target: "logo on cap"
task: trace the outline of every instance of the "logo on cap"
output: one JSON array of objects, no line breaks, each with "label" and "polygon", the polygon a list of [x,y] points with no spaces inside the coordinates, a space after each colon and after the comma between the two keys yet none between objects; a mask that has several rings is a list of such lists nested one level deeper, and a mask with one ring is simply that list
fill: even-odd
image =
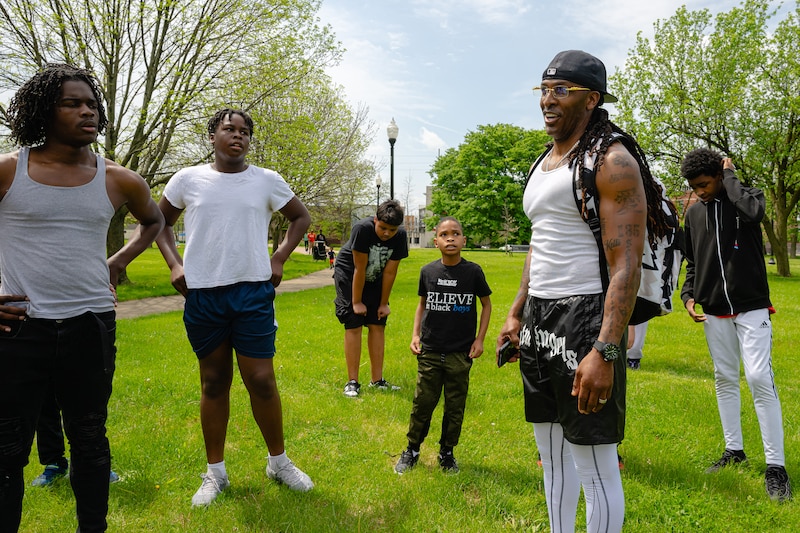
[{"label": "logo on cap", "polygon": [[556,74],[556,68],[548,68],[547,70],[547,74],[548,76],[552,76]]}]

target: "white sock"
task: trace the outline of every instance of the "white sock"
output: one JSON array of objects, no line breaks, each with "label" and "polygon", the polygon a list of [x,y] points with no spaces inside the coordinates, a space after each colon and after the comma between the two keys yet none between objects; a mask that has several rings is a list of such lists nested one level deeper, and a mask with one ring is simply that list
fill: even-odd
[{"label": "white sock", "polygon": [[286,465],[290,461],[285,451],[281,454],[276,456],[269,455],[268,458],[269,464],[275,471]]},{"label": "white sock", "polygon": [[224,460],[215,464],[207,463],[207,473],[211,475],[217,479],[227,479],[227,474],[225,464]]}]

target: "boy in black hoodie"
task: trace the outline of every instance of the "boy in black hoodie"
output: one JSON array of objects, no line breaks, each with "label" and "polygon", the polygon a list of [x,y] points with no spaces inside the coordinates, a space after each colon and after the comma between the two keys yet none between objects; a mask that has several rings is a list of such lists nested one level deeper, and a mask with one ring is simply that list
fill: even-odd
[{"label": "boy in black hoodie", "polygon": [[[729,465],[746,461],[743,445],[740,412],[740,359],[743,364],[746,378],[752,394],[761,431],[766,463],[765,486],[771,499],[782,502],[791,498],[791,488],[785,465],[782,413],[772,370],[771,352],[772,332],[770,314],[775,312],[770,302],[760,224],[765,212],[765,200],[762,190],[743,186],[736,177],[731,159],[709,149],[697,149],[688,153],[682,162],[681,173],[700,200],[686,211],[685,224],[687,270],[681,296],[690,317],[696,322],[702,322],[715,371],[715,387],[726,447],[721,458],[706,470],[711,473]],[[699,303],[704,310],[699,314],[694,307]]]}]

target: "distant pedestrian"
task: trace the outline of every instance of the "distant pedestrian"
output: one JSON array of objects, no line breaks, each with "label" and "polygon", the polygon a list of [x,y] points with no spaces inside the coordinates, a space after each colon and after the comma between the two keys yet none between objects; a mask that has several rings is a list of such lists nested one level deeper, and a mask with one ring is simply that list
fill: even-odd
[{"label": "distant pedestrian", "polygon": [[[283,430],[282,407],[273,364],[277,326],[274,308],[275,288],[281,281],[285,262],[299,243],[310,222],[309,212],[278,173],[249,164],[246,160],[253,131],[253,121],[245,111],[225,108],[219,111],[208,121],[208,134],[214,150],[214,162],[208,164],[182,169],[168,182],[159,205],[165,216],[167,226],[156,241],[170,268],[172,284],[186,297],[184,320],[188,338],[198,358],[201,384],[200,416],[208,465],[200,487],[192,498],[192,506],[208,506],[230,485],[224,458],[235,350],[238,369],[249,395],[252,412],[269,452],[265,474],[294,490],[307,491],[313,488],[313,481],[286,456]],[[272,214],[278,210],[289,222],[284,240],[270,258],[267,232]],[[185,209],[186,247],[182,258],[175,244],[172,227]]]},{"label": "distant pedestrian", "polygon": [[312,231],[307,234],[310,249],[313,251],[314,249],[316,238],[316,233]]},{"label": "distant pedestrian", "polygon": [[328,247],[327,256],[328,254],[329,264],[329,268],[333,270],[335,263],[335,259],[336,255],[334,250],[332,246]]},{"label": "distant pedestrian", "polygon": [[[452,449],[459,443],[469,384],[469,375],[473,360],[482,355],[491,314],[490,289],[480,266],[462,258],[461,250],[467,244],[461,225],[454,217],[446,217],[440,220],[435,230],[434,245],[440,250],[441,258],[421,268],[418,293],[420,297],[416,310],[410,349],[417,356],[418,366],[416,385],[407,437],[408,445],[395,466],[395,471],[400,474],[415,466],[419,459],[420,447],[428,433],[433,413],[444,390],[444,405],[438,462],[442,469],[449,472],[458,472],[459,468]],[[477,311],[477,300],[481,303],[480,320]]]}]

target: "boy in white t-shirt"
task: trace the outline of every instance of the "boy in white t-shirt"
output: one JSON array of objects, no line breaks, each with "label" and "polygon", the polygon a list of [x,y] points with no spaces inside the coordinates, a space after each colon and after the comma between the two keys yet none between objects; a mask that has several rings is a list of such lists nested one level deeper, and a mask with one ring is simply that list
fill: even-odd
[{"label": "boy in white t-shirt", "polygon": [[[245,160],[253,130],[253,120],[242,110],[222,109],[209,121],[208,130],[214,150],[214,162],[208,164],[182,169],[168,182],[159,205],[168,225],[156,241],[171,270],[171,283],[186,297],[184,320],[189,340],[198,358],[202,390],[200,409],[208,466],[202,485],[192,498],[192,506],[208,506],[229,484],[224,461],[224,446],[229,415],[229,397],[233,374],[232,354],[235,350],[239,370],[250,396],[253,414],[269,450],[267,476],[299,491],[309,491],[314,483],[286,457],[284,445],[281,404],[273,366],[277,325],[274,313],[275,288],[281,281],[284,263],[301,240],[310,223],[310,214],[280,175],[273,171],[248,164]],[[268,247],[268,231],[271,215],[278,210],[290,221],[285,238],[270,258]],[[171,227],[185,210],[186,246],[183,259],[178,253]]]}]

